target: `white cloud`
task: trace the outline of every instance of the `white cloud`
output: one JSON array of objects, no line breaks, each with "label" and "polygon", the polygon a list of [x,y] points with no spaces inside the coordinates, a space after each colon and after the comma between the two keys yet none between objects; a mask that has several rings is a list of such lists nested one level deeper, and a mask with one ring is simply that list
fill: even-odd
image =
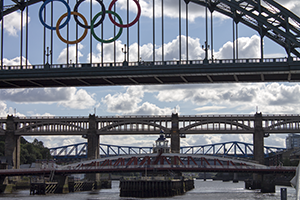
[{"label": "white cloud", "polygon": [[[21,30],[21,12],[14,12],[9,14],[5,16],[4,17],[3,23],[4,27],[4,30],[8,32],[10,36],[17,36],[17,32]],[[23,27],[27,26],[26,25],[26,12],[23,12]],[[30,21],[30,17],[28,17],[28,24]],[[1,22],[0,25],[2,22],[1,20]]]},{"label": "white cloud", "polygon": [[[179,18],[179,1],[169,0],[164,0],[164,15],[165,17],[174,18]],[[197,17],[205,17],[205,7],[192,2],[190,2],[189,5],[188,12],[189,16],[188,17],[191,22],[194,22]],[[153,0],[140,0],[139,2],[142,10],[141,15],[146,17],[153,18]],[[160,0],[155,0],[155,17],[159,19],[162,15],[161,9],[162,7],[162,1]],[[181,0],[181,16],[184,20],[186,17],[186,4],[184,0]],[[118,7],[124,10],[128,9],[127,8],[127,1],[123,0],[119,0],[118,3]],[[137,8],[136,4],[132,1],[130,1],[129,6],[129,8],[130,12],[137,13]],[[225,18],[225,16],[215,12],[214,17]]]},{"label": "white cloud", "polygon": [[[76,63],[76,45],[73,45],[69,47],[68,51],[69,53],[69,58],[68,56],[69,61],[68,63]],[[67,63],[67,52],[67,48],[64,48],[61,52],[57,60],[57,62],[62,64],[63,63]],[[79,58],[83,56],[81,52],[80,51],[85,47],[82,44],[78,43],[77,48],[78,48],[77,55],[78,62],[80,63],[80,62]]]},{"label": "white cloud", "polygon": [[50,104],[56,103],[65,107],[76,109],[85,109],[89,108],[98,107],[99,103],[95,99],[95,94],[89,94],[86,90],[80,89],[79,90],[74,87],[68,88],[46,88],[24,89],[18,89],[0,90],[0,100],[10,101],[18,103],[37,104],[41,104],[45,103]]},{"label": "white cloud", "polygon": [[[3,65],[10,66],[19,66],[21,64],[20,59],[20,57],[15,57],[17,58],[10,59],[10,60],[6,58],[3,58]],[[23,66],[26,65],[26,58],[24,57],[22,57],[22,64]],[[27,61],[27,65],[31,65],[29,61]],[[0,62],[1,64],[1,60]]]},{"label": "white cloud", "polygon": [[[238,50],[239,58],[260,58],[260,38],[256,34],[251,37],[242,37],[238,39],[238,44],[239,48]],[[188,42],[189,60],[199,60],[204,59],[205,55],[205,51],[203,49],[199,38],[188,37]],[[164,44],[164,60],[179,60],[179,47],[180,37],[178,36],[170,42]],[[226,42],[218,51],[214,50],[214,59],[232,59],[232,55],[233,51],[232,42]],[[153,45],[150,43],[140,46],[140,57],[141,61],[153,61]],[[109,44],[104,44],[103,47],[104,56],[103,61],[106,62],[114,62],[114,43]],[[116,61],[120,62],[124,61],[124,55],[121,49],[125,47],[119,39],[116,43]],[[139,44],[135,43],[129,46],[129,55],[130,61],[137,61],[138,49],[138,45]],[[181,59],[186,59],[186,43],[187,37],[181,34]],[[101,62],[101,45],[99,42],[97,45],[97,52],[93,53],[92,59],[94,63]],[[157,46],[155,49],[155,56],[156,60],[162,60],[162,46]],[[90,62],[90,54],[87,57],[87,62]],[[211,54],[209,51],[209,59]]]},{"label": "white cloud", "polygon": [[148,115],[162,115],[171,114],[171,109],[169,108],[160,108],[156,105],[148,102],[144,102],[141,106],[139,103],[141,103],[144,96],[144,91],[143,91],[141,86],[130,86],[132,87],[128,87],[125,93],[119,93],[111,95],[111,94],[106,95],[102,100],[102,101],[107,107],[107,111],[113,113],[129,114]]},{"label": "white cloud", "polygon": [[224,106],[202,106],[204,107],[195,108],[194,110],[201,112],[204,111],[215,111],[227,108]]},{"label": "white cloud", "polygon": [[[251,38],[247,37],[244,37],[238,38],[238,40],[234,42],[238,42],[238,54],[239,58],[260,58],[260,37],[256,35],[253,35]],[[217,59],[229,59],[233,58],[233,43],[229,41],[220,48],[218,52],[215,52],[214,58]]]},{"label": "white cloud", "polygon": [[25,115],[16,111],[16,110],[11,107],[8,108],[6,103],[2,101],[0,101],[0,117],[7,117],[7,115],[12,115],[17,116],[21,117],[19,116],[25,117]]},{"label": "white cloud", "polygon": [[231,110],[236,113],[255,111],[256,106],[258,106],[259,110],[265,114],[270,113],[286,113],[296,114],[300,112],[300,109],[298,105],[298,99],[300,95],[300,86],[297,84],[261,83],[245,84],[232,84],[228,83],[226,84],[202,84],[200,88],[199,84],[194,87],[189,87],[184,85],[162,86],[144,86],[145,92],[152,92],[156,93],[156,98],[162,102],[191,103],[194,105],[199,105],[202,107],[195,109],[201,113],[205,111],[205,114],[210,113],[208,109],[209,107],[213,113],[217,109],[221,109],[217,112],[225,113]]},{"label": "white cloud", "polygon": [[59,105],[63,105],[64,107],[68,107],[72,109],[86,109],[90,108],[99,107],[100,104],[95,100],[94,94],[89,94],[86,90],[80,89],[70,95],[68,100],[67,101],[63,101],[58,103]]}]

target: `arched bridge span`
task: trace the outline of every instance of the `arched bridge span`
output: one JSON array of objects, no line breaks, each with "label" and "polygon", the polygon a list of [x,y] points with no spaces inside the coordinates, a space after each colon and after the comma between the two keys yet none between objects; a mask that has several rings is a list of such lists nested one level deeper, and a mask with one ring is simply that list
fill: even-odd
[{"label": "arched bridge span", "polygon": [[[208,46],[205,47],[205,56],[204,60],[197,60],[189,59],[188,54],[188,45],[186,45],[186,54],[184,57],[181,51],[182,47],[180,41],[179,48],[179,59],[166,61],[162,52],[162,60],[155,58],[155,47],[158,42],[160,46],[160,41],[153,39],[153,59],[140,62],[141,51],[137,50],[137,56],[129,56],[128,52],[126,62],[117,61],[115,57],[113,62],[105,61],[102,56],[101,62],[95,62],[90,57],[90,63],[78,63],[78,55],[74,64],[69,58],[69,52],[67,52],[66,63],[53,63],[52,55],[54,50],[50,48],[52,54],[46,53],[41,55],[43,58],[43,63],[24,63],[22,52],[25,51],[25,60],[31,60],[27,57],[28,53],[28,45],[23,45],[24,41],[21,37],[20,48],[20,65],[8,66],[3,66],[3,51],[4,53],[3,40],[1,43],[1,61],[0,88],[53,87],[84,86],[128,85],[149,84],[206,83],[237,82],[247,82],[300,81],[300,66],[299,61],[300,53],[299,49],[300,45],[300,21],[299,17],[279,4],[272,0],[243,1],[213,0],[185,0],[185,3],[199,5],[205,7],[212,13],[217,12],[221,13],[233,19],[234,24],[242,23],[254,30],[258,32],[261,38],[261,54],[260,58],[239,59],[238,54],[238,48],[237,35],[233,40],[233,55],[232,59],[214,59],[213,53],[209,59],[208,52]],[[263,38],[266,36],[274,41],[285,49],[287,53],[287,58],[264,58]],[[24,11],[29,6],[43,1],[39,0],[12,0],[11,5],[5,4],[1,1],[0,9],[2,10],[0,18],[4,21],[6,20],[2,17],[18,10]],[[161,28],[162,41],[164,37],[164,27]],[[155,26],[153,26],[153,38],[155,38]],[[46,54],[50,57],[50,62],[46,61]],[[44,36],[44,42],[50,40]],[[181,7],[182,0],[177,1]],[[54,46],[51,38],[50,46]],[[42,50],[46,52],[45,44]],[[206,42],[208,42],[208,37],[206,33]],[[127,38],[128,47],[130,45]],[[180,30],[185,27],[179,27]],[[140,34],[138,30],[138,39]],[[113,53],[116,54],[116,48]],[[188,27],[186,31],[188,34]]]},{"label": "arched bridge span", "polygon": [[[178,131],[182,134],[254,134],[255,125],[255,115],[200,115],[198,116],[178,116]],[[115,117],[95,116],[95,125],[97,134],[102,135],[143,134],[153,134],[158,135],[162,130],[167,136],[170,134],[172,127],[172,116],[119,116]],[[90,117],[13,117],[13,122],[15,125],[15,135],[85,135],[91,126]],[[279,133],[298,133],[300,130],[300,115],[264,115],[261,120],[263,130],[266,134]],[[0,118],[0,135],[4,135],[5,131],[7,130],[8,118]]]}]

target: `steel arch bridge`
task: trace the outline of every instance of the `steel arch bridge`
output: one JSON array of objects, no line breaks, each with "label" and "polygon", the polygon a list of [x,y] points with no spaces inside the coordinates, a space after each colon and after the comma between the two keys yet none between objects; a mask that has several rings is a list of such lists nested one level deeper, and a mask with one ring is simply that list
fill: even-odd
[{"label": "steel arch bridge", "polygon": [[[253,134],[255,130],[255,115],[203,115],[183,116],[178,116],[179,130],[180,136],[184,137],[189,134]],[[170,137],[172,126],[172,116],[160,115],[162,116],[95,116],[96,135],[124,135],[128,134],[133,135],[158,135],[162,129],[167,137]],[[87,134],[89,129],[90,123],[89,117],[11,117],[12,122],[15,123],[15,135],[21,136],[46,135],[78,135],[83,136]],[[262,119],[262,128],[266,138],[271,134],[300,133],[300,115],[263,115]],[[8,129],[8,118],[0,118],[0,135],[5,135],[5,133]]]},{"label": "steel arch bridge", "polygon": [[[180,147],[180,153],[188,155],[204,155],[224,157],[253,158],[253,144],[234,141],[233,142],[229,142],[212,144],[195,146],[190,146]],[[100,157],[122,156],[127,155],[148,155],[153,153],[153,147],[144,147],[124,146],[105,144],[100,144]],[[50,149],[51,156],[56,159],[76,159],[87,158],[87,143],[77,143],[79,144],[68,145],[59,147],[51,148]],[[265,157],[268,157],[282,151],[287,149],[283,148],[264,146]]]},{"label": "steel arch bridge", "polygon": [[[233,19],[233,58],[228,60],[215,60],[212,55],[208,56],[208,31],[206,27],[206,45],[205,50],[206,54],[204,60],[189,60],[188,55],[188,45],[186,45],[186,57],[182,60],[182,41],[179,42],[179,51],[178,60],[168,61],[164,60],[164,45],[162,45],[162,57],[160,61],[155,58],[155,43],[164,43],[164,25],[161,29],[162,41],[158,41],[155,37],[155,17],[153,17],[153,57],[149,62],[140,62],[140,48],[133,60],[129,60],[129,52],[125,58],[128,62],[117,62],[114,55],[114,62],[104,63],[103,56],[100,63],[95,63],[90,57],[90,63],[78,63],[78,54],[74,64],[69,59],[69,43],[67,47],[66,63],[53,63],[53,35],[51,30],[50,38],[46,36],[44,29],[43,48],[42,53],[43,63],[28,64],[29,57],[28,44],[28,19],[24,20],[26,29],[21,28],[20,47],[20,66],[4,66],[3,62],[4,58],[5,44],[3,37],[3,25],[8,14],[19,11],[28,13],[29,7],[42,2],[42,0],[18,0],[2,1],[0,6],[1,12],[0,18],[2,22],[1,41],[1,63],[0,88],[41,87],[91,86],[98,85],[121,85],[154,84],[195,83],[234,82],[279,81],[300,81],[299,49],[300,45],[300,21],[299,17],[273,0],[236,0],[232,1],[224,0],[185,0],[187,14],[189,4],[207,8],[211,13],[218,12]],[[237,36],[235,30],[240,22],[258,32],[261,38],[261,58],[239,59]],[[263,37],[268,37],[286,50],[288,58],[280,59],[264,59],[263,42]],[[52,53],[46,52],[46,43],[49,39]],[[179,12],[179,34],[181,39],[181,12]],[[188,13],[186,20],[186,36],[188,36]],[[137,37],[140,38],[141,32],[138,25]],[[161,0],[162,13],[164,9],[164,0]],[[179,0],[178,5],[181,10],[183,2]],[[26,62],[23,62],[23,51],[25,55]],[[155,6],[153,6],[153,14],[156,15]],[[210,46],[213,50],[213,36]],[[50,56],[50,62],[46,61],[47,56]],[[130,44],[128,36],[126,44]],[[162,17],[162,24],[164,24],[164,17]],[[138,46],[140,46],[140,39],[138,39]],[[91,46],[90,56],[93,51]],[[92,38],[90,42],[92,47]],[[78,48],[76,45],[76,53]]]}]

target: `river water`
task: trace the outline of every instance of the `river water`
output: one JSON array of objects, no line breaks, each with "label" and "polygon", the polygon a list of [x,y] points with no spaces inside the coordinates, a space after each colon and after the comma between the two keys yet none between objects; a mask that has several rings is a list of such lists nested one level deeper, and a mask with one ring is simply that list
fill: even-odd
[{"label": "river water", "polygon": [[[256,200],[281,199],[280,190],[282,188],[287,188],[287,200],[292,200],[296,199],[296,195],[295,189],[291,187],[281,186],[276,186],[276,193],[268,194],[263,194],[258,191],[244,190],[244,182],[234,183],[230,182],[214,181],[209,181],[195,180],[195,189],[188,192],[183,195],[167,198],[146,198],[147,200],[150,199],[154,200],[169,199],[192,200]],[[29,194],[29,190],[21,190],[11,194],[1,194],[0,199],[11,200],[41,200],[39,199],[48,200],[99,200],[116,199],[122,200],[137,199],[139,198],[123,198],[119,197],[119,181],[112,181],[112,189],[103,189],[95,194],[91,194],[90,192],[80,192],[65,194],[59,194],[37,195],[33,196]]]}]

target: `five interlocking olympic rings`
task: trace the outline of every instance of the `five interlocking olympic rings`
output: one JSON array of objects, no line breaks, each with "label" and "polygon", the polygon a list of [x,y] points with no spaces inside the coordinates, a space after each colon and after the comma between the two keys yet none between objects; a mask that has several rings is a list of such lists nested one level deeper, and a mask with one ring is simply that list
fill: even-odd
[{"label": "five interlocking olympic rings", "polygon": [[[91,25],[89,26],[87,21],[83,15],[78,12],[78,8],[81,3],[86,0],[79,0],[74,7],[74,11],[72,13],[68,3],[64,0],[46,0],[40,8],[39,13],[39,18],[42,24],[47,28],[51,30],[56,30],[57,35],[60,40],[68,44],[75,44],[80,42],[86,37],[88,29],[91,29],[91,33],[96,40],[103,43],[109,43],[114,41],[118,39],[122,34],[123,28],[127,28],[135,24],[139,20],[141,13],[141,8],[139,3],[137,0],[133,0],[137,6],[138,11],[135,19],[131,22],[127,24],[123,24],[121,17],[116,13],[112,11],[112,7],[118,0],[112,0],[109,6],[109,10],[106,10],[102,0],[96,0],[101,6],[101,11],[95,15],[91,21]],[[50,26],[43,21],[42,13],[46,5],[53,1],[59,1],[63,3],[67,8],[67,13],[63,14],[58,20],[55,27]],[[108,12],[109,18],[114,25],[120,28],[118,34],[114,37],[112,39],[106,40],[100,38],[95,34],[94,29],[95,28],[102,24],[105,18],[106,13]],[[59,30],[66,26],[70,20],[72,14],[77,24],[85,29],[84,33],[79,39],[72,41],[67,40],[62,37]],[[113,15],[118,19],[119,23],[116,22],[112,16]],[[78,16],[83,20],[84,24],[83,24],[78,20]],[[94,22],[101,16],[100,20],[96,23]],[[61,25],[61,22],[65,17],[66,19]]]}]

